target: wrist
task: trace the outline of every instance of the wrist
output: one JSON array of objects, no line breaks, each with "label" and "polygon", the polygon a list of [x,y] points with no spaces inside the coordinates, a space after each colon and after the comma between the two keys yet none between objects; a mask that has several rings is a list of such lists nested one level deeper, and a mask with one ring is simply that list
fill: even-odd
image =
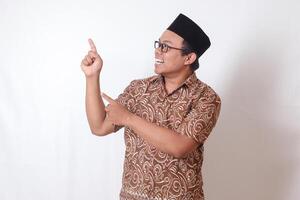
[{"label": "wrist", "polygon": [[127,127],[131,128],[135,119],[135,115],[134,114],[129,112],[129,113],[125,119],[125,120],[124,126],[128,126]]},{"label": "wrist", "polygon": [[86,76],[86,81],[89,82],[99,82],[100,78],[100,76],[98,75],[95,75],[91,76]]}]

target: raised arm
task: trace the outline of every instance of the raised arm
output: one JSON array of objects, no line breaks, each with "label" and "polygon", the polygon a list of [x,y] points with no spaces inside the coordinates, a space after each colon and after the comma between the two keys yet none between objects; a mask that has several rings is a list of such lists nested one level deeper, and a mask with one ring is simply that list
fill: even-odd
[{"label": "raised arm", "polygon": [[95,45],[93,41],[89,39],[90,48],[91,48],[87,55],[84,58],[81,63],[81,68],[85,75],[86,79],[86,90],[85,105],[87,118],[91,132],[95,135],[99,136],[103,136],[114,132],[114,125],[106,119],[106,115],[105,106],[102,99],[101,95],[100,82],[100,73],[103,65],[103,61],[98,53]]}]

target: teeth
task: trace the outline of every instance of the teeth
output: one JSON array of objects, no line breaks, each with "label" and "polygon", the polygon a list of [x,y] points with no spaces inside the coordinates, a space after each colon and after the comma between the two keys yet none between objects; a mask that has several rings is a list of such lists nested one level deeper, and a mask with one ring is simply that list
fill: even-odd
[{"label": "teeth", "polygon": [[164,61],[159,59],[155,59],[155,63],[157,64],[161,64],[165,62]]}]

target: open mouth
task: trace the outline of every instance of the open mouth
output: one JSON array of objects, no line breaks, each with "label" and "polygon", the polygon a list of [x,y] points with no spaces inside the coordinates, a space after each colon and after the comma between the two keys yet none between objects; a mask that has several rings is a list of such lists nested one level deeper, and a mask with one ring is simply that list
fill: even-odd
[{"label": "open mouth", "polygon": [[155,64],[163,64],[165,62],[163,60],[159,59],[155,59]]}]

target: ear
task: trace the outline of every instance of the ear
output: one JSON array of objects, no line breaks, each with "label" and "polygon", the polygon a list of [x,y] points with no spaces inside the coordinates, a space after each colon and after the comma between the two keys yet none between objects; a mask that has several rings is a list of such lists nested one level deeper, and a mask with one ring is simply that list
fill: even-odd
[{"label": "ear", "polygon": [[197,55],[193,52],[191,54],[190,52],[187,56],[186,54],[186,58],[184,64],[186,65],[190,65],[197,59]]}]

